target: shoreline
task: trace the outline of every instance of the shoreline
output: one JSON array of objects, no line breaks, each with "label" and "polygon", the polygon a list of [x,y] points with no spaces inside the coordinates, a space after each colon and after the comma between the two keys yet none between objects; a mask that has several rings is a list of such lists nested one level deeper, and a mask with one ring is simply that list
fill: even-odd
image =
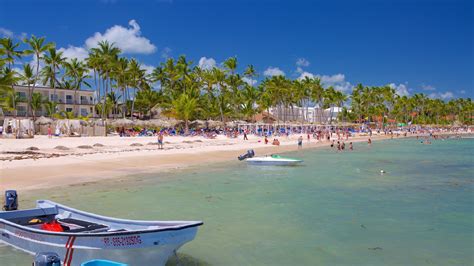
[{"label": "shoreline", "polygon": [[[183,169],[202,164],[216,163],[234,160],[249,149],[253,149],[259,155],[297,151],[296,136],[291,136],[287,139],[281,138],[281,146],[266,145],[260,142],[261,138],[252,135],[247,142],[240,139],[230,139],[208,140],[195,138],[193,142],[188,139],[179,137],[168,137],[169,143],[164,146],[175,146],[167,150],[152,149],[144,145],[133,149],[121,149],[116,147],[106,150],[99,150],[84,152],[73,151],[68,154],[55,157],[37,159],[33,158],[14,160],[1,160],[0,181],[0,190],[15,189],[21,192],[33,190],[50,188],[111,180],[128,176],[132,178],[137,175],[172,171],[178,169]],[[315,149],[329,146],[331,142],[312,140],[308,143],[306,139],[303,144],[303,149]],[[123,138],[117,140],[124,142],[129,146],[139,141],[148,143],[156,138],[150,137],[145,137],[141,139]],[[366,142],[369,136],[355,136],[344,142]],[[390,139],[390,135],[373,135],[371,139],[375,141]],[[93,142],[98,139],[75,139],[76,142]],[[416,133],[414,135],[394,137],[396,139],[416,137]],[[179,145],[184,141],[188,145]],[[62,140],[68,142],[68,138]]]}]

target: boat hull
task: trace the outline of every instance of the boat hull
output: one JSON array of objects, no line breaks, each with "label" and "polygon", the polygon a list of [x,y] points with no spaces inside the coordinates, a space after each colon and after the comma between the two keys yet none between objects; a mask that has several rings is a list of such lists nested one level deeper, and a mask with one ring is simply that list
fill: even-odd
[{"label": "boat hull", "polygon": [[185,243],[193,240],[197,232],[197,227],[192,227],[181,229],[177,231],[162,231],[122,235],[94,236],[58,235],[44,234],[36,234],[26,230],[5,224],[0,224],[0,241],[10,245],[33,255],[40,252],[54,252],[58,254],[65,265],[79,265],[85,261],[95,259],[104,259],[113,260],[133,265],[165,265],[170,256]]},{"label": "boat hull", "polygon": [[246,160],[247,164],[254,165],[260,165],[279,166],[293,166],[301,164],[304,161],[300,160],[296,160],[276,159],[265,159],[251,158],[253,159],[248,159]]}]

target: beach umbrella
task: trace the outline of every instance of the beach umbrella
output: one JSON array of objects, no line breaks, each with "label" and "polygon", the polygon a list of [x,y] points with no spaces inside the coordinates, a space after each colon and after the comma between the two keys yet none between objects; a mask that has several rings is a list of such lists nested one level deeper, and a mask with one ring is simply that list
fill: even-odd
[{"label": "beach umbrella", "polygon": [[170,125],[170,123],[166,121],[168,120],[157,119],[154,119],[146,121],[141,121],[146,125],[157,127],[169,127]]},{"label": "beach umbrella", "polygon": [[119,119],[112,122],[112,125],[117,126],[130,126],[134,125],[134,121],[130,120],[131,119],[121,118],[123,119]]},{"label": "beach umbrella", "polygon": [[208,127],[212,128],[223,127],[224,125],[224,123],[220,121],[210,120],[207,121]]},{"label": "beach umbrella", "polygon": [[153,126],[154,124],[149,121],[141,120],[137,120],[139,121],[135,121],[135,125],[146,127],[149,126]]},{"label": "beach umbrella", "polygon": [[238,124],[234,121],[230,121],[226,123],[226,126],[229,127],[236,127],[237,125]]},{"label": "beach umbrella", "polygon": [[47,118],[43,116],[42,116],[37,119],[36,118],[35,124],[39,125],[43,125],[52,124],[53,122],[53,120],[49,118]]},{"label": "beach umbrella", "polygon": [[206,121],[202,120],[195,120],[191,122],[190,125],[192,127],[206,127],[206,123],[207,125]]}]

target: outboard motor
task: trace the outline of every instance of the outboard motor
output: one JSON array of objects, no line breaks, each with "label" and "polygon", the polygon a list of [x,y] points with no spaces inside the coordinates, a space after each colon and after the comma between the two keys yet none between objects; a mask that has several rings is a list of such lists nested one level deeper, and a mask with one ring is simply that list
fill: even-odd
[{"label": "outboard motor", "polygon": [[2,208],[6,211],[10,211],[17,210],[18,208],[18,196],[16,191],[14,190],[9,190],[5,191],[5,204]]},{"label": "outboard motor", "polygon": [[61,261],[58,255],[59,254],[57,254],[53,252],[40,252],[35,255],[33,266],[61,266]]},{"label": "outboard motor", "polygon": [[251,158],[255,156],[255,154],[254,150],[248,150],[247,153],[239,156],[238,155],[238,159],[241,161],[246,159]]}]

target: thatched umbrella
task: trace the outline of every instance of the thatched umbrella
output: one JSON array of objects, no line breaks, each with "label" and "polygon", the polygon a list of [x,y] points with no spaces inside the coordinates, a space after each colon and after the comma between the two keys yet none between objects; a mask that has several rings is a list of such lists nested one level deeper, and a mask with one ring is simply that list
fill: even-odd
[{"label": "thatched umbrella", "polygon": [[147,123],[147,124],[152,126],[159,127],[169,127],[170,125],[170,124],[167,120],[157,119],[153,119],[145,122]]},{"label": "thatched umbrella", "polygon": [[135,125],[141,126],[145,127],[154,125],[149,121],[139,120],[137,121],[135,121]]},{"label": "thatched umbrella", "polygon": [[121,118],[123,119],[119,119],[112,122],[111,124],[115,126],[130,126],[134,125],[134,121],[130,120],[131,119]]},{"label": "thatched umbrella", "polygon": [[213,128],[222,127],[224,126],[224,123],[220,121],[210,120],[208,120],[207,123],[209,128]]},{"label": "thatched umbrella", "polygon": [[169,126],[174,127],[180,124],[180,123],[184,123],[183,122],[182,120],[171,119],[166,121],[171,125]]},{"label": "thatched umbrella", "polygon": [[237,125],[237,123],[233,121],[230,121],[226,123],[226,126],[229,127],[236,127]]},{"label": "thatched umbrella", "polygon": [[207,126],[207,122],[203,120],[195,120],[191,122],[190,125],[192,127],[198,127],[200,128],[205,127]]},{"label": "thatched umbrella", "polygon": [[45,125],[52,124],[53,122],[53,120],[49,118],[47,118],[43,116],[42,116],[37,119],[36,118],[35,124],[38,125]]}]

